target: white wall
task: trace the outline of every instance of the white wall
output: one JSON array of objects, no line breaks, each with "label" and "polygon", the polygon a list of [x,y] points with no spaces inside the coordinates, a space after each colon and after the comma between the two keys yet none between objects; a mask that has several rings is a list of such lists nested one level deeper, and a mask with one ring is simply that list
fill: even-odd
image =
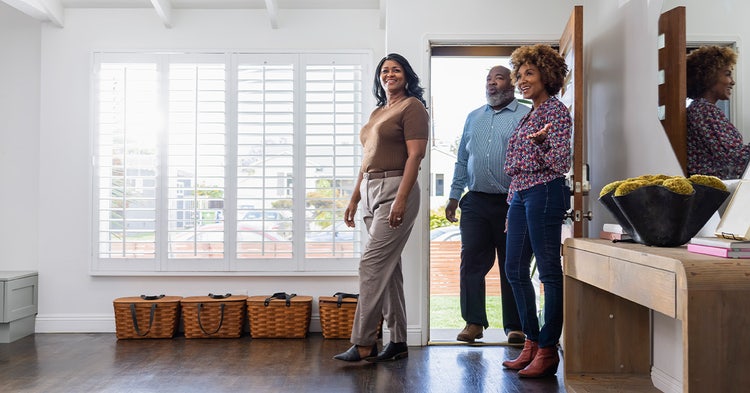
[{"label": "white wall", "polygon": [[17,270],[35,270],[38,266],[38,212],[39,186],[38,182],[39,158],[40,47],[40,24],[0,1],[0,228],[0,271]]},{"label": "white wall", "polygon": [[652,173],[678,175],[682,173],[665,133],[657,118],[658,96],[658,48],[657,44],[658,28],[658,18],[661,13],[661,2],[633,0],[619,5],[614,2],[587,1],[584,7],[584,48],[586,60],[586,126],[588,133],[588,148],[592,187],[590,206],[594,214],[590,233],[595,234],[604,222],[614,222],[612,217],[596,200],[602,187],[612,181]]},{"label": "white wall", "polygon": [[[315,50],[370,49],[376,56],[383,52],[384,31],[378,28],[379,14],[376,10],[324,11],[284,11],[279,13],[279,29],[271,30],[265,10],[173,10],[173,28],[166,29],[153,11],[148,9],[104,10],[66,10],[64,29],[45,24],[41,30],[41,63],[37,60],[35,66],[41,65],[41,122],[38,140],[31,145],[39,149],[38,164],[28,166],[39,170],[39,190],[31,195],[43,195],[38,204],[39,218],[39,314],[37,320],[37,332],[66,331],[114,331],[112,300],[118,297],[161,293],[184,296],[229,292],[259,295],[283,291],[312,296],[330,295],[335,291],[358,292],[356,276],[338,277],[91,277],[88,272],[91,259],[91,170],[90,166],[91,132],[90,87],[91,54],[92,50],[143,49]],[[19,236],[12,233],[8,244],[16,244]]]}]

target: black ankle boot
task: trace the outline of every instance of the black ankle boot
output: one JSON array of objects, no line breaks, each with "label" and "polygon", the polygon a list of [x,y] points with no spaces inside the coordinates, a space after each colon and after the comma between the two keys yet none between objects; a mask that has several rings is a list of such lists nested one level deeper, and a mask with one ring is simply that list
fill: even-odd
[{"label": "black ankle boot", "polygon": [[398,360],[404,358],[408,357],[408,348],[406,342],[398,343],[389,342],[377,356],[373,358],[364,359],[371,362],[381,362]]}]

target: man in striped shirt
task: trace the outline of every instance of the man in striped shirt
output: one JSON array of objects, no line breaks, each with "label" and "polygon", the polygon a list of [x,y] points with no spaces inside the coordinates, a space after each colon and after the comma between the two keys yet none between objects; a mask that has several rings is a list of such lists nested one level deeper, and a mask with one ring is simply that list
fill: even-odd
[{"label": "man in striped shirt", "polygon": [[448,203],[445,209],[445,217],[452,222],[457,222],[456,209],[461,208],[460,227],[462,240],[460,274],[460,300],[462,316],[467,325],[457,336],[458,341],[472,342],[483,337],[483,330],[489,326],[485,302],[486,293],[485,277],[494,264],[496,255],[499,262],[501,284],[503,327],[510,343],[524,343],[525,337],[522,331],[515,299],[504,269],[506,244],[505,223],[508,206],[506,201],[510,179],[503,171],[508,140],[523,116],[529,112],[529,108],[515,100],[509,69],[502,66],[495,66],[488,73],[486,83],[487,104],[471,112],[467,117],[457,154],[453,179]]}]

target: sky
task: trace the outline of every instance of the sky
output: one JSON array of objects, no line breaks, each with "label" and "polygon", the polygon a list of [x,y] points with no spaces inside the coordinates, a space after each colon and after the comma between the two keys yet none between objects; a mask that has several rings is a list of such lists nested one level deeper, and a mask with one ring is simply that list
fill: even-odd
[{"label": "sky", "polygon": [[460,137],[467,116],[470,112],[486,103],[485,92],[486,78],[489,71],[494,65],[503,65],[509,68],[508,57],[432,57],[431,68],[431,111],[434,130],[435,146],[449,146]]}]

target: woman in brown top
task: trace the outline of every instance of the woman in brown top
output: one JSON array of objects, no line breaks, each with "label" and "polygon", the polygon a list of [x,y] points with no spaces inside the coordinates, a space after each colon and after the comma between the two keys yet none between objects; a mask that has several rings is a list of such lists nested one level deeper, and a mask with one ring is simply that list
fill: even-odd
[{"label": "woman in brown top", "polygon": [[[363,160],[357,182],[344,216],[345,225],[353,228],[357,205],[361,202],[362,216],[370,237],[365,245],[359,268],[360,293],[352,329],[351,342],[355,345],[333,358],[350,362],[364,360],[377,362],[401,359],[408,355],[406,340],[406,319],[401,262],[401,254],[411,231],[419,210],[420,191],[417,179],[420,164],[425,154],[429,132],[429,118],[418,77],[406,59],[399,54],[389,54],[381,60],[376,69],[373,92],[378,102],[368,121],[360,131],[360,140],[363,146]],[[379,353],[377,348],[378,326],[382,316],[385,320],[392,340]]]}]

